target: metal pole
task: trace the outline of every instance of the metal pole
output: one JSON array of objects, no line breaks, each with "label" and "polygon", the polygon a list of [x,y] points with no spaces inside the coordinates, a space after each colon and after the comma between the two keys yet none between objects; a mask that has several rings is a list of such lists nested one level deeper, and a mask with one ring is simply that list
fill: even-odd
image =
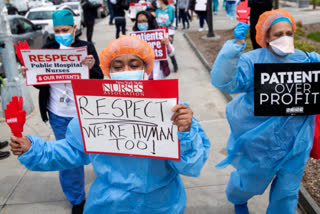
[{"label": "metal pole", "polygon": [[3,64],[6,77],[4,80],[4,84],[1,89],[2,107],[3,111],[5,109],[7,104],[11,101],[12,96],[22,96],[24,100],[24,105],[23,107],[27,114],[31,113],[34,108],[32,100],[28,89],[26,86],[24,78],[18,72],[16,59],[15,52],[13,44],[12,35],[11,33],[7,15],[7,11],[4,0],[0,0],[0,42],[4,43],[4,48],[0,48],[2,59]]},{"label": "metal pole", "polygon": [[213,31],[213,22],[212,17],[213,19],[212,12],[213,12],[212,5],[212,0],[207,0],[207,16],[208,28],[208,32],[207,37],[214,37],[215,35]]},{"label": "metal pole", "polygon": [[274,9],[279,9],[279,0],[274,0],[274,4],[275,2],[274,6],[275,4]]},{"label": "metal pole", "polygon": [[178,1],[180,0],[176,0],[175,7],[175,11],[176,25],[176,29],[178,29],[178,20],[179,22],[178,17]]}]

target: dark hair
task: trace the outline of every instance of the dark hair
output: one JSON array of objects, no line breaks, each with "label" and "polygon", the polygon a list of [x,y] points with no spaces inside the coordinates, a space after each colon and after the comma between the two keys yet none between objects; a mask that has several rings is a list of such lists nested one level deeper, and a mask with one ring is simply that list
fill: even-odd
[{"label": "dark hair", "polygon": [[168,0],[160,0],[166,5],[170,4],[169,3]]},{"label": "dark hair", "polygon": [[148,26],[148,30],[158,29],[158,25],[155,18],[154,18],[150,12],[146,11],[141,11],[137,13],[134,26],[133,27],[133,31],[139,31],[138,26],[137,28],[138,21],[138,17],[139,15],[143,15],[147,17],[149,28]]}]

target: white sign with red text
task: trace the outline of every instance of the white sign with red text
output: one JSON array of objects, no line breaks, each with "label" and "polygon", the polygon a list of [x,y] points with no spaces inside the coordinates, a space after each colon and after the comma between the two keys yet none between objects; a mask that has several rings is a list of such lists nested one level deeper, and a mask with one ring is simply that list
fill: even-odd
[{"label": "white sign with red text", "polygon": [[107,154],[154,158],[161,159],[180,160],[180,148],[177,133],[178,129],[177,126],[172,124],[171,118],[173,114],[171,110],[178,102],[178,80],[170,80],[138,81],[112,80],[73,80],[72,85],[75,98],[85,151],[87,153]]},{"label": "white sign with red text", "polygon": [[135,36],[142,40],[146,41],[152,48],[154,50],[155,56],[155,60],[167,60],[167,52],[166,45],[162,43],[162,40],[165,38],[166,34],[164,29],[159,29],[155,30],[141,31],[132,32],[128,35],[133,36]]},{"label": "white sign with red text", "polygon": [[149,2],[146,2],[142,3],[130,3],[129,6],[130,13],[129,14],[130,19],[135,19],[138,12],[143,11],[147,9],[147,6],[149,6],[152,4]]},{"label": "white sign with red text", "polygon": [[50,84],[71,83],[71,80],[76,79],[89,79],[89,68],[86,66],[80,63],[87,55],[87,47],[80,47],[82,48],[62,49],[27,49],[21,50],[22,57],[25,63],[25,67],[29,69],[26,72],[26,79],[27,85],[39,85]]}]

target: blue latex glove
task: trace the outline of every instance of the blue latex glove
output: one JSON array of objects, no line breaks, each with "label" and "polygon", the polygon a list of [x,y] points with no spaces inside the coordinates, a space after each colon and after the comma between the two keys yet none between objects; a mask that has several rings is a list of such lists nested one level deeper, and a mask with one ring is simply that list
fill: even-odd
[{"label": "blue latex glove", "polygon": [[239,22],[234,30],[234,37],[238,40],[244,40],[245,38],[245,36],[248,32],[249,25],[245,23]]}]

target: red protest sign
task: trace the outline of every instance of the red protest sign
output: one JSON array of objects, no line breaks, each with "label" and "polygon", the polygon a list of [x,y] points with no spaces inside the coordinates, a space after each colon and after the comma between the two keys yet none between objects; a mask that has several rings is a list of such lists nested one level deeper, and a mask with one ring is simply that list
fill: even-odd
[{"label": "red protest sign", "polygon": [[19,101],[17,96],[13,96],[12,99],[7,105],[6,109],[4,110],[5,116],[6,121],[12,132],[14,136],[18,137],[22,137],[23,127],[26,120],[26,113],[23,109],[23,97],[19,97]]},{"label": "red protest sign", "polygon": [[73,79],[89,79],[89,68],[80,62],[87,56],[87,47],[82,47],[80,48],[56,49],[24,49],[20,50],[24,61],[25,65],[28,69],[26,72],[26,81],[27,85],[59,84],[64,83],[69,83]]},{"label": "red protest sign", "polygon": [[23,49],[28,49],[30,48],[27,42],[28,41],[24,41],[24,43],[23,43],[20,41],[18,41],[18,44],[14,43],[14,45],[16,49],[16,54],[22,65],[25,66],[22,56],[21,51]]},{"label": "red protest sign", "polygon": [[175,160],[180,160],[180,148],[177,133],[177,126],[172,124],[171,117],[173,113],[171,110],[178,102],[178,80],[174,79],[168,80],[140,81],[112,80],[73,80],[72,85],[81,129],[85,152],[90,153],[106,154],[130,156]]},{"label": "red protest sign", "polygon": [[236,9],[236,13],[238,16],[237,20],[240,22],[247,23],[249,20],[250,12],[251,8],[249,7],[248,6],[248,0],[245,0],[238,4]]},{"label": "red protest sign", "polygon": [[142,40],[146,41],[153,49],[155,54],[155,60],[167,60],[167,52],[166,45],[161,42],[165,37],[165,30],[163,29],[156,29],[158,30],[140,31],[132,32],[128,35],[133,36],[135,36]]}]

